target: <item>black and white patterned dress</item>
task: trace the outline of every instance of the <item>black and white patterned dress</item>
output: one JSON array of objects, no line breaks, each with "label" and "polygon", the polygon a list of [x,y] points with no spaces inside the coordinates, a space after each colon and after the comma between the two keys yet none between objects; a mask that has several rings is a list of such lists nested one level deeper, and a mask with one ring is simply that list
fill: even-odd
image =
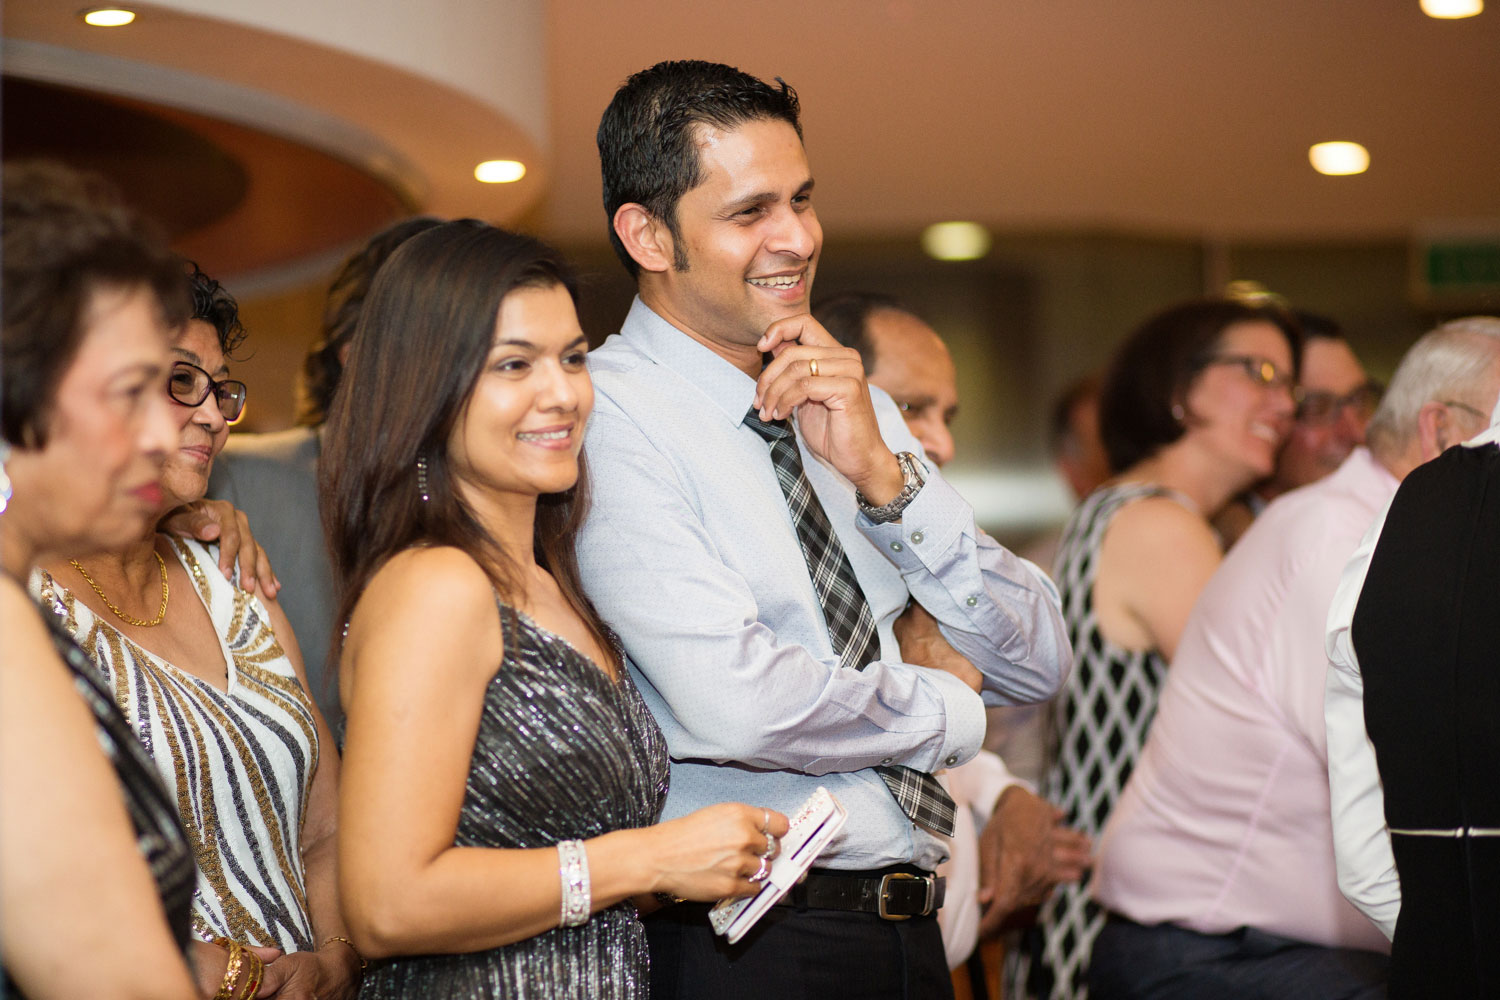
[{"label": "black and white patterned dress", "polygon": [[[613,679],[561,637],[542,628],[520,613],[501,605],[505,654],[486,691],[455,839],[456,847],[537,848],[655,823],[665,803],[668,779],[666,742],[626,671]],[[360,990],[361,1000],[428,1000],[432,998],[575,998],[579,1000],[643,1000],[647,995],[648,956],[644,929],[631,902],[623,902],[594,914],[583,926],[554,928],[520,942],[480,952],[406,957],[371,965]]]},{"label": "black and white patterned dress", "polygon": [[[1045,796],[1064,810],[1067,825],[1098,838],[1140,754],[1168,667],[1156,651],[1123,649],[1102,636],[1092,601],[1100,546],[1113,517],[1127,504],[1150,497],[1167,497],[1192,506],[1177,493],[1152,484],[1122,483],[1100,487],[1079,504],[1064,531],[1055,566],[1063,612],[1075,658],[1074,672],[1054,704],[1052,762],[1044,781]],[[1042,906],[1036,926],[1028,934],[1019,967],[1013,974],[1027,995],[1061,1000],[1086,1000],[1087,968],[1093,942],[1103,924],[1103,914],[1089,898],[1088,874],[1077,883],[1061,885]]]}]

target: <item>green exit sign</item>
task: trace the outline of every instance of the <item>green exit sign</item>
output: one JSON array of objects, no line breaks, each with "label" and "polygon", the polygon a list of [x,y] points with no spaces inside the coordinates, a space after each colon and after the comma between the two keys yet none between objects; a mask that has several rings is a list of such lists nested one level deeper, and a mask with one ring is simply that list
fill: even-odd
[{"label": "green exit sign", "polygon": [[1419,235],[1412,245],[1411,274],[1416,298],[1424,304],[1446,308],[1474,308],[1490,311],[1500,310],[1500,229],[1477,226],[1467,231],[1427,232]]},{"label": "green exit sign", "polygon": [[1428,285],[1433,289],[1469,289],[1477,286],[1487,288],[1500,287],[1500,242],[1471,242],[1428,246],[1426,253],[1426,272]]}]

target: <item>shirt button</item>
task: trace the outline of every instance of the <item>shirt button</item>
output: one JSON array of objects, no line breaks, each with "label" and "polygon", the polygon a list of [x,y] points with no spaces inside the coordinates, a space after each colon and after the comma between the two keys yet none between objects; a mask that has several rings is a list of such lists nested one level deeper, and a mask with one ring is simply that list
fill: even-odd
[{"label": "shirt button", "polygon": [[892,542],[890,546],[891,550],[898,553],[904,551],[904,547],[901,542],[898,541]]},{"label": "shirt button", "polygon": [[893,757],[887,757],[881,760],[882,765],[890,765],[893,761]]},{"label": "shirt button", "polygon": [[946,758],[945,763],[948,766],[954,766],[957,762],[959,758],[957,753],[955,753]]},{"label": "shirt button", "polygon": [[976,596],[969,596],[966,600],[966,605],[970,607],[974,607],[978,604],[978,600]]},{"label": "shirt button", "polygon": [[924,534],[920,530],[911,532],[910,539],[913,544],[921,544],[924,539]]}]

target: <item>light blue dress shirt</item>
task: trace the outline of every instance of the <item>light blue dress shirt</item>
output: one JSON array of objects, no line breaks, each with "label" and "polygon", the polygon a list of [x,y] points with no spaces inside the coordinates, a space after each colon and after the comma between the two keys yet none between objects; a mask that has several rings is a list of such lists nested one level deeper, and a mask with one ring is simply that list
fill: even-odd
[{"label": "light blue dress shirt", "polygon": [[[972,510],[934,469],[898,524],[875,525],[859,513],[851,483],[798,442],[809,481],[827,512],[878,623],[882,658],[861,671],[841,670],[764,440],[742,421],[754,398],[755,381],[636,300],[621,332],[588,357],[597,397],[585,441],[593,498],[578,544],[585,591],[624,644],[632,675],[662,728],[673,760],[665,820],[720,801],[739,801],[791,813],[821,784],[849,810],[849,821],[818,862],[825,867],[861,870],[908,862],[933,869],[947,853],[944,843],[907,819],[872,766],[895,763],[933,772],[967,761],[983,744],[984,706],[1047,699],[1060,687],[1072,660],[1054,588],[1043,573],[975,528]],[[985,675],[985,699],[945,672],[902,663],[892,624],[913,596],[940,622],[947,639]],[[872,387],[882,434],[893,451],[922,452],[888,395]]]}]

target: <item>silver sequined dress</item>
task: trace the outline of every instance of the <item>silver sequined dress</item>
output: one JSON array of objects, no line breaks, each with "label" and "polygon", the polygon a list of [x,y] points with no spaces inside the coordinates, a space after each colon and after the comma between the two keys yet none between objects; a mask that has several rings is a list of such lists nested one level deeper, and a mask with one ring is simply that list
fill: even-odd
[{"label": "silver sequined dress", "polygon": [[[666,800],[668,776],[666,741],[625,671],[617,683],[569,644],[508,607],[500,607],[506,646],[503,661],[487,688],[455,839],[456,846],[535,848],[655,823]],[[598,912],[582,927],[553,929],[526,940],[483,952],[401,958],[370,967],[359,993],[362,1000],[410,998],[646,998],[648,961],[644,929],[629,902]]]}]

